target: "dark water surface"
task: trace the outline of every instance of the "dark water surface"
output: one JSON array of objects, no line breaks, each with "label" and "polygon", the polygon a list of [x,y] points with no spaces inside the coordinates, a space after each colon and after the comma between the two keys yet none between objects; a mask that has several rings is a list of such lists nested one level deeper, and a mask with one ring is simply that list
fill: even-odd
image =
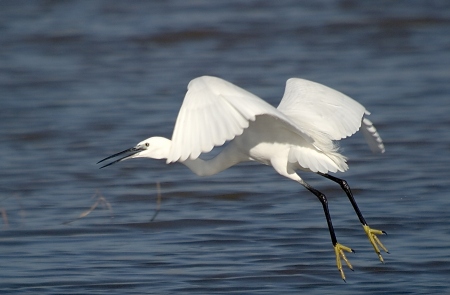
[{"label": "dark water surface", "polygon": [[[0,223],[0,294],[37,294],[382,294],[386,293],[423,294],[450,293],[450,191],[449,187],[450,139],[450,1],[301,1],[179,1],[0,1]],[[199,178],[182,165],[165,165],[164,161],[135,159],[98,171],[97,161],[155,134],[169,137],[188,83],[192,78],[206,74],[220,76],[249,90],[276,105],[282,95],[286,79],[295,76],[314,80],[342,91],[366,105],[386,144],[384,156],[371,155],[360,134],[341,143],[343,153],[349,157],[350,171],[337,175],[347,179],[369,224],[389,233],[381,239],[392,253],[384,255],[386,264],[379,263],[344,193],[333,183],[314,175],[301,175],[329,197],[331,212],[339,241],[357,250],[348,256],[356,271],[346,270],[347,284],[340,279],[320,202],[300,185],[281,177],[271,168],[245,163],[213,177]],[[149,222],[157,207],[157,182],[161,185],[161,210],[154,222]],[[84,218],[76,219],[98,201],[98,206]]]}]

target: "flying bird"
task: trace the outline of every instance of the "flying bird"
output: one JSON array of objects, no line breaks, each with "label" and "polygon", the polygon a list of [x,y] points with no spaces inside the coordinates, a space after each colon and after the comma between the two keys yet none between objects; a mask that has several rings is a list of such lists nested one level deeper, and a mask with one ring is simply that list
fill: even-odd
[{"label": "flying bird", "polygon": [[[178,115],[171,140],[163,137],[151,137],[140,142],[136,146],[103,159],[99,163],[120,155],[124,156],[101,167],[102,168],[127,159],[142,158],[165,159],[167,164],[177,162],[182,163],[199,176],[213,175],[241,162],[253,161],[272,166],[279,174],[297,182],[315,195],[322,204],[336,257],[337,267],[345,282],[341,259],[345,261],[349,268],[353,269],[344,252],[355,252],[350,248],[338,242],[333,227],[326,196],[303,180],[296,171],[315,173],[339,184],[346,194],[356,213],[370,242],[379,258],[383,262],[380,248],[389,253],[377,236],[386,232],[369,227],[357,205],[347,181],[328,174],[348,170],[346,158],[341,154],[335,142],[352,135],[360,129],[373,153],[383,153],[385,149],[381,138],[372,123],[366,116],[370,114],[361,104],[342,93],[318,83],[298,78],[287,79],[285,92],[277,109],[255,95],[231,83],[219,78],[210,76],[201,76],[191,81]],[[214,147],[223,145],[229,142],[218,155],[208,160],[199,159],[200,154],[210,152]]]}]

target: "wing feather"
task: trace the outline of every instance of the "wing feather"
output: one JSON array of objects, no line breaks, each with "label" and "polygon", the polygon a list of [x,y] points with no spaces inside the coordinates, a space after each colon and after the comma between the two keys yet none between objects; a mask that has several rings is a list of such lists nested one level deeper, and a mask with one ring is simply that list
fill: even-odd
[{"label": "wing feather", "polygon": [[370,120],[364,117],[362,121],[361,131],[365,138],[370,148],[373,153],[383,153],[385,152],[385,148],[381,138],[373,124]]},{"label": "wing feather", "polygon": [[292,78],[287,81],[284,95],[277,109],[284,114],[292,121],[296,124],[299,129],[314,139],[318,147],[325,146],[329,146],[331,140],[339,140],[348,137],[361,130],[372,152],[384,152],[384,146],[381,138],[370,120],[364,116],[371,115],[364,107],[356,101],[342,93],[326,86],[318,83],[298,78]]},{"label": "wing feather", "polygon": [[257,115],[267,114],[285,121],[294,131],[308,140],[313,141],[310,137],[297,128],[293,122],[271,105],[249,92],[231,83],[216,77],[204,76],[194,79],[189,83],[187,92],[177,118],[172,138],[172,144],[167,163],[197,158],[202,153],[211,151],[216,146],[221,145],[226,141],[231,140],[242,133],[249,125],[249,121],[254,121]]},{"label": "wing feather", "polygon": [[298,78],[292,78],[287,81],[284,95],[278,107],[278,109],[298,125],[301,130],[314,138],[316,134],[321,133],[331,140],[338,140],[350,136],[359,130],[361,124],[361,120],[365,112],[365,108],[357,102],[344,94],[333,89],[318,83]]}]

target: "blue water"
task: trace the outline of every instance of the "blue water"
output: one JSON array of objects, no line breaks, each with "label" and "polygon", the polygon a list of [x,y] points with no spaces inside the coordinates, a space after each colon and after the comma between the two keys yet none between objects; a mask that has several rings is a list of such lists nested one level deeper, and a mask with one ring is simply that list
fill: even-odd
[{"label": "blue water", "polygon": [[[450,3],[443,1],[333,1],[176,1],[0,1],[0,294],[15,294],[386,294],[425,294],[450,292],[450,191],[449,187],[450,139]],[[338,241],[357,250],[348,256],[355,270],[345,269],[348,283],[343,283],[336,268],[334,255],[320,202],[303,187],[278,175],[273,169],[254,164],[241,164],[213,177],[199,178],[182,165],[166,165],[163,160],[131,160],[98,171],[97,161],[155,134],[169,138],[189,80],[204,74],[221,76],[277,105],[288,77],[302,77],[328,85],[352,96],[368,108],[387,148],[384,156],[372,155],[359,134],[341,143],[342,152],[349,157],[350,171],[336,175],[347,180],[368,223],[389,233],[381,238],[391,254],[384,254],[386,264],[379,263],[344,193],[333,183],[316,175],[301,175],[328,196]],[[150,221],[157,207],[158,193],[161,197],[161,209],[154,222]],[[90,214],[79,216],[98,202]]]}]

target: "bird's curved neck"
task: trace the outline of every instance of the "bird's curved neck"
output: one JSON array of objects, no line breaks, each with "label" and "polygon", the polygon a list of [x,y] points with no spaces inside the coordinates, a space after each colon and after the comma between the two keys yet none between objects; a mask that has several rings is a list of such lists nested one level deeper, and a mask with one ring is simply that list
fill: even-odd
[{"label": "bird's curved neck", "polygon": [[248,160],[248,157],[242,154],[231,144],[230,144],[220,153],[215,157],[209,160],[203,160],[199,158],[194,160],[188,159],[181,163],[185,165],[193,172],[199,176],[208,176],[216,174],[240,162]]}]

